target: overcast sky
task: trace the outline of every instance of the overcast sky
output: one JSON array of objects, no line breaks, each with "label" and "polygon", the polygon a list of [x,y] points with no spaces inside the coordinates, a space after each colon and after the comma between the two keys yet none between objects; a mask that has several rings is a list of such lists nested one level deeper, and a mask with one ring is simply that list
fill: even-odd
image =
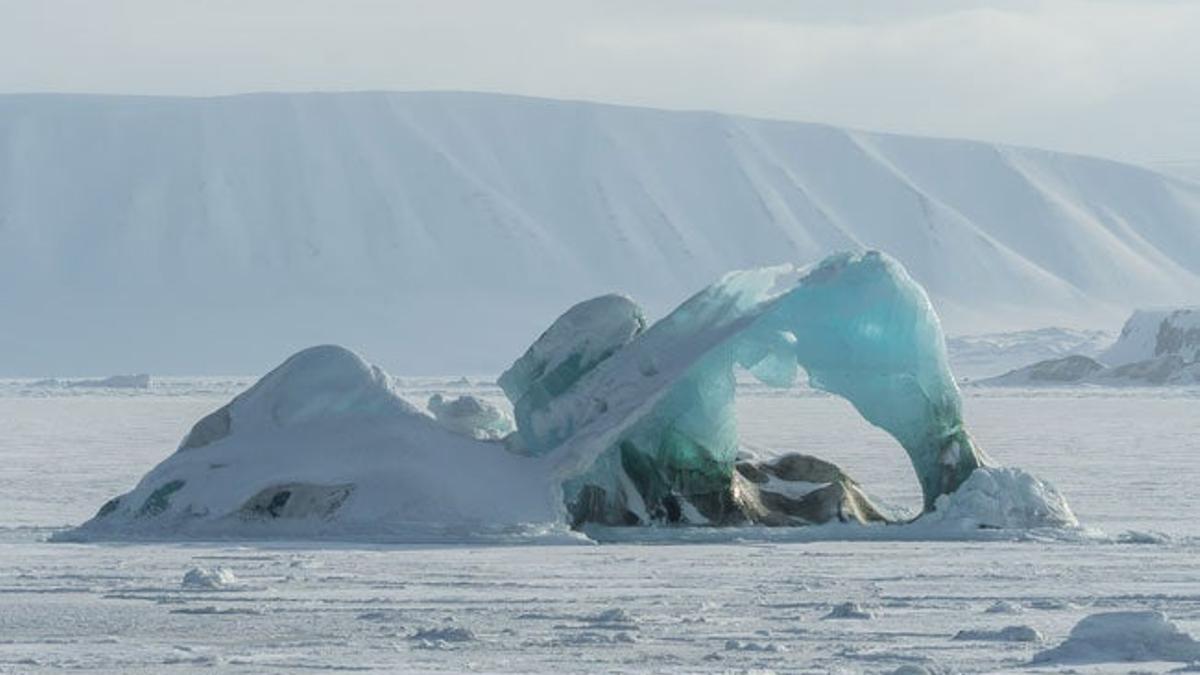
[{"label": "overcast sky", "polygon": [[495,91],[674,108],[697,108],[911,133],[978,138],[1144,161],[1200,160],[1200,2],[1187,0],[1057,0],[1042,2],[767,1],[691,2],[533,0],[517,2],[244,0],[0,0],[0,92],[86,92],[204,95],[274,90],[446,89]]}]

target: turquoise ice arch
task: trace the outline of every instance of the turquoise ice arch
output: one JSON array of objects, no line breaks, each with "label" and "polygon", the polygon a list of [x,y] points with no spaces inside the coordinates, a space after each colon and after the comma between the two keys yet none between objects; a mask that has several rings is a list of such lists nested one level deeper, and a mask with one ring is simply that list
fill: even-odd
[{"label": "turquoise ice arch", "polygon": [[974,470],[988,462],[964,428],[960,393],[949,367],[940,322],[924,290],[897,261],[880,252],[838,253],[809,268],[782,266],[731,273],[683,303],[668,316],[648,327],[637,306],[627,298],[612,295],[579,304],[554,324],[499,380],[514,405],[519,450],[557,464],[568,506],[586,492],[604,494],[611,510],[653,520],[675,502],[696,508],[700,520],[725,522],[736,509],[737,495],[728,492],[739,448],[734,407],[736,366],[743,368],[768,385],[787,388],[805,373],[811,386],[847,399],[867,421],[887,431],[908,454],[922,490],[925,510],[931,510],[940,495],[954,492]]}]

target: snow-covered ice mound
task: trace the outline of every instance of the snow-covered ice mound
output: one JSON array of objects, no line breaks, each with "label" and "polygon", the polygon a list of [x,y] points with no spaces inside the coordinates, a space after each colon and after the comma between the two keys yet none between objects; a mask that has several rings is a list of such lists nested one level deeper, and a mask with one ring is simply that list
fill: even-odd
[{"label": "snow-covered ice mound", "polygon": [[175,451],[128,493],[106,503],[95,517],[65,537],[438,537],[519,532],[559,533],[591,524],[796,525],[887,520],[853,479],[829,462],[795,452],[768,462],[746,459],[739,444],[734,406],[737,368],[744,368],[769,386],[786,387],[805,375],[812,386],[847,398],[867,420],[891,434],[912,462],[925,499],[925,524],[958,528],[1020,528],[1074,525],[1074,517],[1055,489],[1017,470],[992,468],[964,428],[959,391],[950,370],[939,322],[923,290],[896,261],[878,252],[835,255],[810,268],[784,266],[730,273],[648,328],[640,308],[625,296],[603,296],[574,306],[554,323],[498,381],[513,405],[517,431],[506,436],[508,419],[498,408],[473,397],[431,399],[429,416],[394,393],[390,376],[340,346],[313,347],[294,355],[228,404],[197,422]]},{"label": "snow-covered ice mound", "polygon": [[1200,642],[1184,632],[1163,613],[1156,611],[1118,611],[1093,614],[1082,619],[1071,631],[1066,640],[1056,647],[1037,653],[1033,659],[1033,663],[1079,663],[1163,661],[1187,663],[1200,660]]},{"label": "snow-covered ice mound", "polygon": [[354,536],[358,534],[412,536],[459,528],[480,532],[508,529],[528,523],[546,525],[559,521],[560,506],[553,501],[547,469],[505,450],[503,444],[476,440],[447,430],[393,392],[387,375],[344,348],[321,345],[296,354],[235,399],[196,424],[174,453],[145,476],[133,490],[106,503],[97,515],[72,534],[82,537]]},{"label": "snow-covered ice mound", "polygon": [[980,467],[954,493],[939,496],[932,512],[924,514],[919,521],[924,525],[939,524],[962,529],[1024,529],[1075,527],[1079,523],[1061,493],[1051,485],[1018,468],[1006,467]]},{"label": "snow-covered ice mound", "polygon": [[195,567],[188,570],[183,577],[181,584],[183,588],[193,590],[220,590],[235,587],[239,584],[236,576],[228,569],[221,567],[213,568]]}]

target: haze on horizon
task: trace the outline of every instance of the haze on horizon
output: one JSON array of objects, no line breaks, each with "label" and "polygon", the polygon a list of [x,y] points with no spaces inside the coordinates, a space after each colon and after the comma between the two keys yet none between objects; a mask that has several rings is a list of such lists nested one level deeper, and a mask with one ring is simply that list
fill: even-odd
[{"label": "haze on horizon", "polygon": [[507,3],[450,3],[430,1],[332,3],[309,0],[187,3],[182,0],[125,0],[101,3],[68,0],[0,1],[0,93],[37,92],[210,95],[264,91],[405,90],[475,90],[669,108],[700,109],[913,134],[970,138],[1089,154],[1151,164],[1200,163],[1200,79],[1193,74],[1200,59],[1200,4],[1168,0],[838,3],[764,1],[752,3],[681,3],[520,1]]}]

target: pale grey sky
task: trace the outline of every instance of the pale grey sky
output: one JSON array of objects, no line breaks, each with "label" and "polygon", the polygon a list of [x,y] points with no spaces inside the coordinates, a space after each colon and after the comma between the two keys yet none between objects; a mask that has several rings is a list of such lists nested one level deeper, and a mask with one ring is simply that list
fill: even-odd
[{"label": "pale grey sky", "polygon": [[0,0],[0,92],[84,92],[204,95],[260,91],[456,89],[491,91],[674,108],[695,108],[919,134],[968,137],[1146,161],[1200,159],[1200,2],[1184,0],[1074,0],[991,2],[874,2],[696,1],[692,2],[529,0],[507,2],[250,0]]}]

